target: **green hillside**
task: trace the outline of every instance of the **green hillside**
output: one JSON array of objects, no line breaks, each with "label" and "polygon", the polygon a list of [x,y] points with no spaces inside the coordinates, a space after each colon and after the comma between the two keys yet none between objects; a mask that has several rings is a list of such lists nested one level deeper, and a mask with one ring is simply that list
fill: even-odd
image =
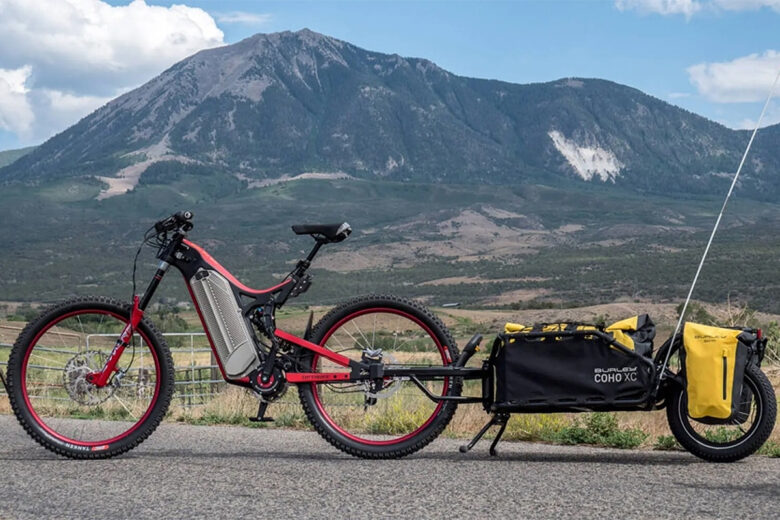
[{"label": "green hillside", "polygon": [[8,165],[12,163],[23,156],[31,152],[37,147],[34,146],[24,148],[0,151],[0,168]]},{"label": "green hillside", "polygon": [[[303,180],[248,190],[199,175],[182,175],[171,184],[142,184],[130,194],[101,201],[93,199],[100,185],[68,178],[39,191],[16,185],[0,190],[0,241],[7,252],[0,257],[2,300],[52,300],[75,294],[107,294],[129,297],[132,256],[144,231],[156,219],[183,207],[196,211],[195,228],[191,235],[249,286],[272,285],[310,245],[310,239],[293,235],[288,226],[295,223],[348,220],[356,231],[346,243],[327,246],[314,265],[315,285],[302,301],[325,303],[359,293],[378,291],[396,292],[438,303],[456,301],[472,305],[554,306],[605,302],[623,299],[670,301],[683,297],[719,206],[719,198],[673,199],[582,189],[560,189],[537,185],[494,187],[345,180],[335,181]],[[697,297],[706,301],[740,300],[766,311],[780,311],[777,294],[778,207],[737,198],[730,208],[701,279]],[[163,284],[163,295],[186,299],[179,277],[172,276]],[[142,255],[142,285],[152,272],[153,252]]]}]

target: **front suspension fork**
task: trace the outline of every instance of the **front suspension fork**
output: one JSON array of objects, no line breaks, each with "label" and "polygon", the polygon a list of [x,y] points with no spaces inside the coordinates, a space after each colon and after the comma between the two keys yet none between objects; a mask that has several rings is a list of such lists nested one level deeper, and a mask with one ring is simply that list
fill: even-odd
[{"label": "front suspension fork", "polygon": [[86,380],[92,384],[99,388],[105,387],[111,379],[114,373],[119,371],[118,367],[118,362],[123,353],[132,340],[133,335],[144,315],[144,311],[163,277],[170,266],[169,262],[161,261],[155,274],[144,293],[142,299],[137,295],[133,295],[133,303],[129,321],[118,338],[113,349],[104,366],[100,371],[92,372],[86,375]]},{"label": "front suspension fork", "polygon": [[102,370],[96,372],[92,372],[86,375],[86,380],[97,387],[101,388],[106,386],[114,373],[118,371],[117,367],[119,359],[130,342],[136,328],[142,319],[144,312],[140,307],[139,302],[139,298],[136,294],[133,299],[133,305],[129,322],[125,327],[117,340],[115,345]]}]

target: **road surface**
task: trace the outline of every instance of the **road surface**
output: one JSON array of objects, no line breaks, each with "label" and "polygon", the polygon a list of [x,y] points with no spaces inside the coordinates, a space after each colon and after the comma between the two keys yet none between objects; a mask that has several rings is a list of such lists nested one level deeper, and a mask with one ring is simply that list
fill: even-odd
[{"label": "road surface", "polygon": [[780,513],[780,460],[756,456],[735,464],[707,464],[685,453],[614,450],[507,442],[500,444],[498,459],[487,455],[488,442],[483,441],[466,456],[457,451],[460,441],[441,438],[420,453],[399,461],[364,461],[342,454],[311,432],[283,430],[165,424],[137,449],[117,459],[104,461],[71,461],[51,454],[30,440],[12,416],[0,416],[2,474],[4,483],[0,489],[0,518],[112,518],[450,518],[587,518],[610,519],[641,518],[777,518]]}]

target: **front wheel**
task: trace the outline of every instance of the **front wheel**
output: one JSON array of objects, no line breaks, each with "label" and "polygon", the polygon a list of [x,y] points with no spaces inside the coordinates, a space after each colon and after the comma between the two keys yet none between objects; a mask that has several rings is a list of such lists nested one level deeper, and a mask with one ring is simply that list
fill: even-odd
[{"label": "front wheel", "polygon": [[107,458],[124,452],[138,445],[157,427],[168,409],[173,389],[173,365],[170,353],[161,335],[146,318],[140,322],[130,343],[119,360],[119,368],[107,385],[99,389],[87,380],[88,374],[102,369],[116,342],[129,320],[130,307],[106,298],[77,298],[49,308],[24,328],[12,349],[8,363],[9,399],[14,412],[24,428],[34,440],[53,452],[73,458]]},{"label": "front wheel", "polygon": [[711,462],[732,462],[746,457],[757,451],[768,439],[775,424],[777,405],[775,394],[771,383],[758,366],[751,364],[746,368],[742,397],[745,401],[741,407],[745,412],[737,419],[725,424],[708,424],[689,417],[687,411],[687,395],[683,387],[672,394],[667,405],[667,416],[670,428],[675,437],[683,447],[698,457]]},{"label": "front wheel", "polygon": [[[308,418],[322,437],[342,451],[362,458],[399,458],[423,448],[440,434],[450,421],[457,407],[455,402],[434,402],[409,380],[385,378],[380,388],[367,382],[321,383],[300,384],[298,388],[301,403]],[[392,296],[365,296],[335,307],[319,321],[312,333],[311,341],[357,361],[367,356],[380,360],[387,367],[425,367],[450,365],[458,356],[457,347],[446,327],[432,312],[416,302]],[[432,394],[442,396],[460,395],[462,383],[453,377],[423,383]],[[316,354],[307,351],[301,358],[302,369],[318,372],[340,371],[344,369]]]}]

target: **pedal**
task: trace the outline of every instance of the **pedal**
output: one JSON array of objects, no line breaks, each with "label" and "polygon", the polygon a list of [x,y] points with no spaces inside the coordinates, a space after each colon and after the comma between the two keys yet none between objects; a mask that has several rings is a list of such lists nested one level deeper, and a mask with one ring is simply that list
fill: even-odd
[{"label": "pedal", "polygon": [[265,415],[269,402],[261,401],[259,405],[258,411],[256,417],[249,417],[250,422],[272,422],[275,420],[271,417],[266,417]]},{"label": "pedal", "polygon": [[259,417],[248,417],[249,421],[254,422],[274,422],[274,419],[271,417],[261,417],[257,416]]}]

